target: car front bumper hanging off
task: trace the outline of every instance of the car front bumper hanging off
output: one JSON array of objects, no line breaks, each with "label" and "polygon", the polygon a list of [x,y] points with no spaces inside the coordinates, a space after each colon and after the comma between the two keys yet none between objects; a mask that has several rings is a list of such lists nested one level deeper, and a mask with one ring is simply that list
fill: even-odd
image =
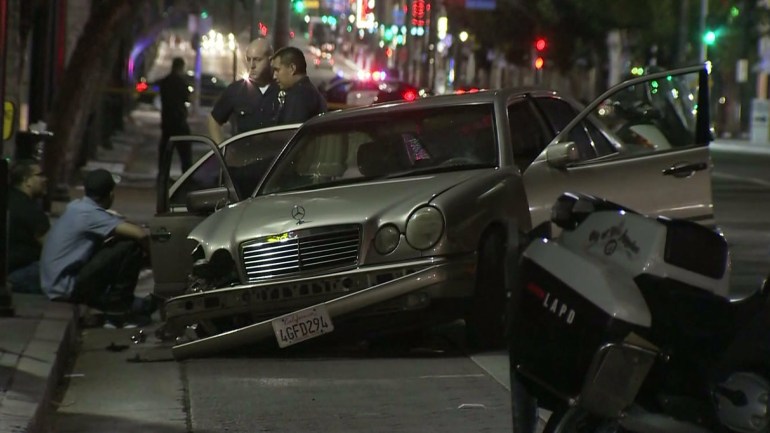
[{"label": "car front bumper hanging off", "polygon": [[[460,267],[451,262],[444,262],[371,287],[311,306],[301,308],[322,307],[326,308],[331,318],[355,312],[367,307],[418,291],[428,289],[433,286],[442,284],[467,277],[467,268]],[[172,351],[173,356],[178,360],[215,353],[235,348],[267,338],[273,335],[272,318],[260,322],[212,336],[173,346]]]}]

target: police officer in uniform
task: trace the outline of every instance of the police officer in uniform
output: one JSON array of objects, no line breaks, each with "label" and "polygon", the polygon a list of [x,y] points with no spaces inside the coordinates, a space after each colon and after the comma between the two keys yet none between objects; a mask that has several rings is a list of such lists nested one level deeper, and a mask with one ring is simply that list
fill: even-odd
[{"label": "police officer in uniform", "polygon": [[273,53],[272,47],[267,39],[259,38],[250,42],[246,50],[246,60],[249,67],[249,78],[238,80],[228,86],[212,108],[208,123],[210,136],[218,143],[223,140],[221,126],[229,120],[235,124],[236,134],[275,125],[279,106],[278,96],[279,88],[272,78],[270,59]]}]

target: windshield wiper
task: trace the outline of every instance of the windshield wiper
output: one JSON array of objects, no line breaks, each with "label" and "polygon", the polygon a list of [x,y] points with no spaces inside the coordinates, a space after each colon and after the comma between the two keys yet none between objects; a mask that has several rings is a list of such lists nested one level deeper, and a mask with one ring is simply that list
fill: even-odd
[{"label": "windshield wiper", "polygon": [[279,193],[303,191],[313,190],[350,184],[359,183],[382,178],[382,176],[367,176],[365,177],[359,177],[340,179],[315,184],[311,183],[283,189],[270,191],[270,193]]},{"label": "windshield wiper", "polygon": [[426,167],[392,173],[383,178],[389,179],[405,177],[417,175],[439,173],[464,170],[468,170],[488,168],[495,168],[496,164],[484,163],[477,163],[473,164],[441,165],[430,167]]}]

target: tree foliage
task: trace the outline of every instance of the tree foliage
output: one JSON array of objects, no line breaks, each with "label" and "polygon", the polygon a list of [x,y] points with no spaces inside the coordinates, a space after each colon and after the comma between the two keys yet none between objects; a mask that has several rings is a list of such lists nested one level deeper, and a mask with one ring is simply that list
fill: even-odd
[{"label": "tree foliage", "polygon": [[78,153],[85,121],[96,95],[100,90],[110,67],[109,62],[110,54],[114,55],[116,46],[120,41],[122,36],[130,32],[135,21],[149,0],[94,0],[89,17],[67,65],[59,88],[55,96],[48,122],[54,134],[53,142],[45,148],[44,163],[46,172],[53,181],[49,185],[53,189],[58,182],[66,182],[74,169],[75,160]]}]

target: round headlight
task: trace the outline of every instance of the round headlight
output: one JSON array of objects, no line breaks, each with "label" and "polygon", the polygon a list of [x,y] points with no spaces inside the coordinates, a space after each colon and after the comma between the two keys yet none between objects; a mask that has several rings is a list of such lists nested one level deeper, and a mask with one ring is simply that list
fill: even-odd
[{"label": "round headlight", "polygon": [[380,254],[385,255],[391,253],[397,247],[400,240],[400,233],[397,227],[389,224],[384,226],[383,226],[378,230],[374,240],[374,244],[376,251]]},{"label": "round headlight", "polygon": [[443,216],[437,208],[430,206],[425,206],[418,209],[412,213],[407,222],[406,229],[406,241],[413,247],[419,250],[424,250],[432,247],[439,241],[444,229],[444,221]]}]

